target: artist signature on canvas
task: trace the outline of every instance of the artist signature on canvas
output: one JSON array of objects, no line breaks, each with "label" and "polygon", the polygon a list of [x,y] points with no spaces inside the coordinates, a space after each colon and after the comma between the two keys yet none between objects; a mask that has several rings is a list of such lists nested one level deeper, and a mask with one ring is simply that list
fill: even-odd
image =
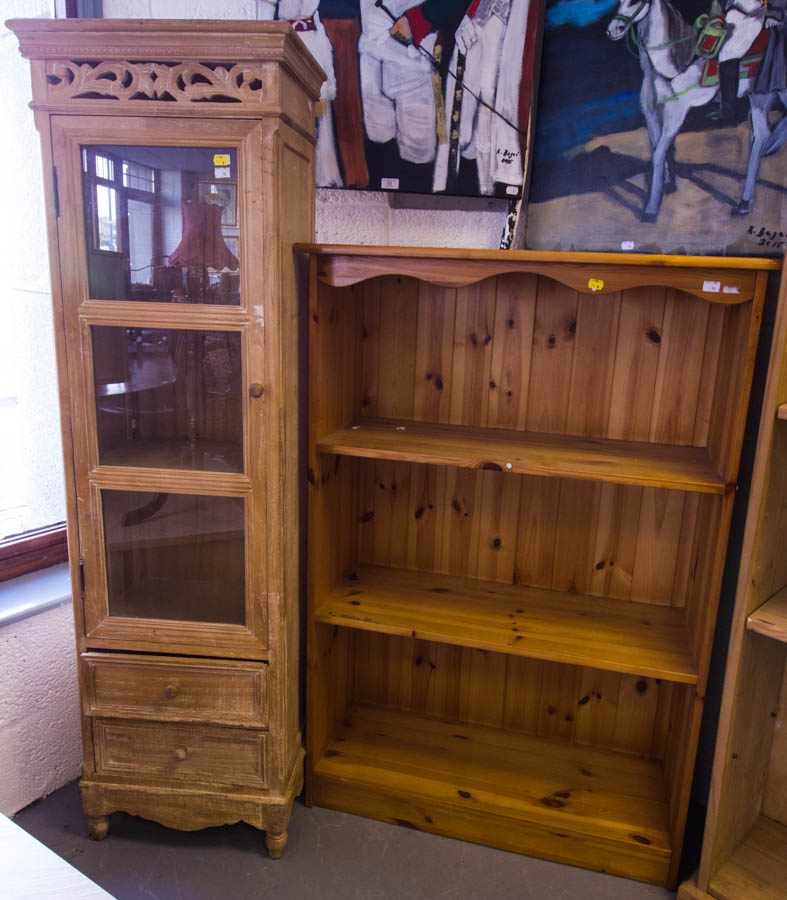
[{"label": "artist signature on canvas", "polygon": [[783,231],[772,231],[763,226],[750,225],[746,233],[750,240],[755,242],[757,246],[770,249],[783,250],[787,239],[787,234]]}]

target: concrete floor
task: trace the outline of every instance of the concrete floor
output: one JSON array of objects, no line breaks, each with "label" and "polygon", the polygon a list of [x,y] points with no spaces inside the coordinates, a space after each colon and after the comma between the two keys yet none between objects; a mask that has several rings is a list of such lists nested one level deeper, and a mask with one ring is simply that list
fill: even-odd
[{"label": "concrete floor", "polygon": [[261,832],[242,824],[189,833],[178,832],[120,813],[112,815],[110,835],[103,843],[89,840],[76,781],[20,812],[13,820],[119,900],[248,900],[274,896],[283,900],[405,900],[448,898],[493,898],[497,900],[671,900],[675,895],[664,889],[445,838],[319,808],[307,809],[300,801],[295,804],[285,856],[276,862],[267,857]]}]

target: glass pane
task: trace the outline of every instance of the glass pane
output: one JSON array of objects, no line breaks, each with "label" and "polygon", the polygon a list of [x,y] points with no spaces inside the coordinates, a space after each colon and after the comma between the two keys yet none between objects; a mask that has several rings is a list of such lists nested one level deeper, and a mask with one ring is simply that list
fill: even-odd
[{"label": "glass pane", "polygon": [[102,498],[109,604],[111,616],[236,624],[245,623],[244,499],[237,498],[130,491],[103,490]]},{"label": "glass pane", "polygon": [[135,328],[120,326],[91,326],[99,461],[104,465],[242,472],[241,335],[236,332]]},{"label": "glass pane", "polygon": [[129,250],[131,274],[136,284],[153,285],[153,270],[149,263],[153,256],[153,205],[147,202],[129,199],[128,204]]},{"label": "glass pane", "polygon": [[117,193],[115,189],[102,184],[96,184],[97,236],[98,249],[104,251],[119,252],[117,200]]},{"label": "glass pane", "polygon": [[219,148],[101,146],[82,146],[89,296],[94,299],[203,303],[234,306],[240,304],[238,179],[237,151]]}]

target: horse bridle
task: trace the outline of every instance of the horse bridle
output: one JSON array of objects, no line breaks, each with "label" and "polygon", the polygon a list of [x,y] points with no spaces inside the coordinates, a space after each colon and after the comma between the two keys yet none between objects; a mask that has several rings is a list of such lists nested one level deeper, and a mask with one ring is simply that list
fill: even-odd
[{"label": "horse bridle", "polygon": [[642,10],[651,4],[652,0],[640,0],[639,5],[631,16],[626,16],[619,12],[614,15],[610,21],[610,25],[617,19],[624,23],[625,27],[621,37],[626,37],[628,50],[634,57],[638,56],[638,50],[651,51],[665,49],[683,43],[688,40],[694,40],[694,35],[689,35],[659,44],[647,46],[640,43],[635,33],[631,30],[631,26],[637,21]]},{"label": "horse bridle", "polygon": [[632,24],[636,21],[642,10],[650,4],[651,0],[641,0],[639,5],[632,15],[628,16],[618,12],[610,19],[610,24],[616,20],[623,22],[625,26],[623,35],[629,30]]}]

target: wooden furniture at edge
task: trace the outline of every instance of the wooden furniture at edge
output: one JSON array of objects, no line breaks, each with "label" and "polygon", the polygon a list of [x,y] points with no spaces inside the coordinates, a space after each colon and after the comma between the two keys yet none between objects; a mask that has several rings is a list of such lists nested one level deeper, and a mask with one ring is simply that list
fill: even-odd
[{"label": "wooden furniture at edge", "polygon": [[309,569],[307,721],[307,801],[416,828],[647,881],[675,886],[767,272],[778,266],[769,260],[305,245],[295,249],[310,254]]},{"label": "wooden furniture at edge", "polygon": [[784,413],[787,409],[787,280],[782,276],[747,512],[702,853],[698,873],[680,887],[679,900],[783,900],[787,895],[787,426]]},{"label": "wooden furniture at edge", "polygon": [[[42,140],[68,504],[68,531],[81,688],[84,756],[81,790],[93,838],[107,836],[110,812],[121,810],[186,831],[243,820],[264,831],[271,857],[284,852],[291,807],[304,778],[298,687],[299,609],[298,538],[298,321],[292,244],[313,236],[314,104],[324,75],[287,23],[94,20],[8,22],[32,66],[35,120]],[[238,193],[226,217],[239,236],[240,288],[196,263],[188,272],[165,267],[181,235],[181,203],[198,202],[197,178],[218,186],[231,180]],[[153,247],[153,277],[145,275],[147,259],[129,263],[146,241]],[[183,231],[182,245],[200,236]]]}]

